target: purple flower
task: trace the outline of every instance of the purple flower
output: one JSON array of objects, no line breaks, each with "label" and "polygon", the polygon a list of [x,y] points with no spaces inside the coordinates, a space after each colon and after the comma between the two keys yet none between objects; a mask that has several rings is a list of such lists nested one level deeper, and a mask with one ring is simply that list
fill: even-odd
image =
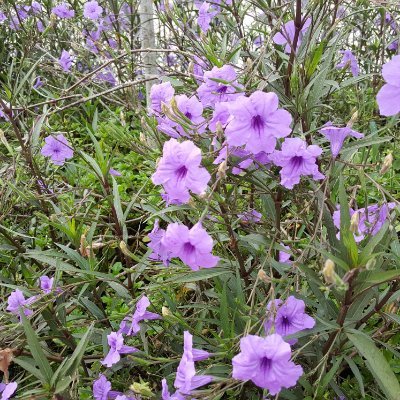
[{"label": "purple flower", "polygon": [[258,36],[253,40],[253,44],[257,47],[263,46],[261,45],[264,43],[264,39],[262,35]]},{"label": "purple flower", "polygon": [[[169,392],[166,380],[163,378],[162,385],[162,400],[185,400],[187,395],[190,395],[192,391],[201,386],[208,384],[213,380],[213,376],[203,375],[196,375],[194,362],[202,360],[208,357],[208,353],[201,350],[197,350],[193,349],[193,336],[188,331],[184,331],[184,351],[177,369],[176,377],[174,385],[177,390],[172,396]],[[196,353],[200,352],[204,355],[200,358],[196,357]]]},{"label": "purple flower", "polygon": [[[274,43],[281,45],[285,45],[285,50],[284,48],[285,53],[291,53],[294,39],[295,35],[295,24],[293,20],[285,23],[281,31],[275,34],[273,38]],[[311,20],[309,17],[304,23],[302,28],[298,37],[297,44],[295,51],[300,47],[302,40],[306,32],[311,24]]]},{"label": "purple flower", "polygon": [[38,20],[36,26],[37,24],[37,28],[39,32],[43,32],[44,30],[45,29],[43,24],[42,21]]},{"label": "purple flower", "polygon": [[28,14],[30,10],[30,6],[26,6],[18,5],[16,6],[17,10],[17,13],[20,20],[22,21],[28,18],[29,14]]},{"label": "purple flower", "polygon": [[106,70],[97,73],[95,77],[96,80],[108,83],[109,84],[113,87],[116,85],[117,81],[111,70],[107,69],[104,69]]},{"label": "purple flower", "polygon": [[21,27],[20,21],[18,17],[16,16],[12,16],[10,20],[10,21],[9,25],[11,29],[15,31],[19,31]]},{"label": "purple flower", "polygon": [[[205,120],[202,115],[203,113],[203,107],[202,103],[198,100],[196,96],[193,96],[189,98],[185,95],[179,95],[175,97],[178,110],[188,119],[195,125],[201,125]],[[181,134],[185,134],[184,133],[183,129]],[[201,127],[200,128],[200,134],[201,132]],[[204,126],[202,130],[204,131]]]},{"label": "purple flower", "polygon": [[98,20],[101,15],[103,11],[103,8],[99,5],[97,1],[93,0],[93,1],[86,2],[84,5],[84,17],[88,18],[92,20]]},{"label": "purple flower", "polygon": [[205,191],[207,184],[210,179],[210,175],[206,169],[200,166],[201,160],[201,152],[199,148],[194,145],[191,141],[178,142],[174,139],[171,139],[163,145],[163,155],[159,163],[156,171],[152,176],[152,180],[155,185],[162,184],[166,193],[174,201],[185,203],[189,201],[190,197],[189,190],[196,194],[200,194]]},{"label": "purple flower", "polygon": [[12,292],[8,298],[8,305],[6,309],[8,311],[15,315],[21,316],[20,315],[20,310],[18,309],[22,308],[25,315],[27,316],[31,316],[34,312],[27,307],[32,304],[36,299],[36,297],[34,296],[27,299],[26,300],[21,290],[17,289],[16,290]]},{"label": "purple flower", "polygon": [[391,116],[397,114],[400,110],[400,55],[396,55],[387,63],[383,65],[382,70],[382,75],[386,82],[380,90],[377,95],[377,100],[381,116]]},{"label": "purple flower", "polygon": [[221,103],[216,103],[215,106],[212,118],[209,123],[208,127],[210,131],[215,133],[217,130],[217,123],[219,122],[222,127],[224,128],[228,122],[231,115],[230,114],[229,104],[232,104],[227,102],[223,102]]},{"label": "purple flower", "polygon": [[197,90],[200,99],[204,106],[213,106],[219,102],[233,101],[238,97],[243,96],[243,93],[237,91],[237,89],[241,89],[241,87],[237,81],[237,76],[233,67],[229,65],[225,65],[220,68],[215,67],[210,71],[205,72],[203,76],[204,81]]},{"label": "purple flower", "polygon": [[397,51],[397,50],[399,46],[399,42],[396,38],[396,40],[392,41],[387,47],[388,50],[393,51]]},{"label": "purple flower", "polygon": [[[276,327],[274,332],[284,337],[301,331],[305,329],[309,329],[313,328],[315,324],[315,320],[305,313],[305,304],[303,300],[298,300],[293,296],[289,296],[285,302],[279,299],[277,299],[268,303],[267,308],[268,319],[264,325],[265,333],[268,334],[272,326]],[[296,343],[298,339],[291,339],[286,341],[292,345]]]},{"label": "purple flower", "polygon": [[156,219],[152,232],[148,234],[148,235],[151,240],[152,241],[148,243],[148,247],[152,250],[152,252],[149,257],[150,259],[158,261],[162,261],[165,266],[168,266],[171,258],[171,253],[169,249],[163,245],[162,241],[165,235],[165,230],[159,228],[159,223]]},{"label": "purple flower", "polygon": [[56,165],[63,165],[66,159],[69,159],[73,157],[73,151],[67,139],[61,134],[60,134],[55,137],[51,136],[45,138],[45,144],[40,152],[44,156],[50,157],[51,161]]},{"label": "purple flower", "polygon": [[268,93],[256,91],[249,97],[241,97],[229,106],[233,119],[227,126],[225,130],[227,141],[230,146],[237,146],[246,145],[245,149],[251,153],[256,154],[262,151],[268,154],[274,152],[277,138],[285,137],[290,134],[291,130],[290,125],[292,121],[291,114],[287,111],[282,109],[278,109],[279,101],[278,96],[273,92]]},{"label": "purple flower", "polygon": [[284,251],[279,251],[279,261],[280,263],[289,264],[291,263],[290,258],[291,257],[290,253],[290,247],[285,245],[281,244],[285,249],[289,250],[289,252]]},{"label": "purple flower", "polygon": [[333,158],[334,157],[335,159],[338,155],[343,145],[345,139],[349,136],[351,136],[359,139],[364,137],[363,134],[353,130],[348,126],[342,128],[333,126],[331,122],[327,122],[324,127],[318,131],[325,136],[330,142],[330,146]]},{"label": "purple flower", "polygon": [[302,367],[290,361],[291,355],[291,349],[289,344],[285,342],[281,336],[277,334],[273,334],[264,338],[253,335],[249,335],[242,338],[240,342],[240,348],[241,352],[232,359],[233,371],[232,376],[236,379],[244,381],[250,380],[256,385],[264,389],[268,389],[271,395],[276,395],[283,388],[288,388],[296,385],[298,379],[303,373]]},{"label": "purple flower", "polygon": [[111,384],[103,374],[100,374],[98,379],[93,382],[93,396],[95,400],[106,400],[108,399],[108,395],[111,390]]},{"label": "purple flower", "polygon": [[203,32],[206,33],[210,27],[210,24],[212,20],[218,13],[218,11],[210,10],[211,5],[205,1],[203,3],[199,9],[199,13],[198,17],[197,22]]},{"label": "purple flower", "polygon": [[162,318],[158,314],[147,311],[147,307],[151,304],[149,300],[145,295],[137,302],[135,311],[132,316],[126,317],[122,320],[118,333],[122,333],[129,336],[136,335],[140,331],[140,327],[139,322],[146,320],[153,320]]},{"label": "purple flower", "polygon": [[106,366],[110,367],[115,364],[121,359],[120,354],[128,354],[139,351],[135,347],[123,345],[124,341],[122,333],[113,332],[107,336],[109,346],[110,346],[109,352],[101,363]]},{"label": "purple flower", "polygon": [[0,12],[0,24],[1,24],[8,19],[7,18],[7,17],[5,13],[1,11]]},{"label": "purple flower", "polygon": [[75,12],[72,8],[71,10],[69,4],[65,3],[62,3],[57,6],[53,8],[52,9],[52,13],[62,19],[69,19],[74,17],[75,13]]},{"label": "purple flower", "polygon": [[0,383],[0,388],[1,400],[8,400],[12,397],[16,390],[18,385],[17,382],[11,382],[7,384],[3,383]]},{"label": "purple flower", "polygon": [[292,189],[294,185],[300,183],[300,177],[304,175],[311,175],[316,180],[322,179],[325,177],[319,171],[316,162],[316,158],[322,153],[322,149],[316,145],[307,146],[306,142],[299,138],[286,138],[282,145],[282,151],[276,151],[270,155],[271,160],[278,166],[282,167],[280,172],[281,178],[281,184],[288,189]]},{"label": "purple flower", "polygon": [[45,294],[49,294],[52,290],[53,288],[54,278],[49,278],[48,276],[44,275],[39,278],[40,280],[40,287]]},{"label": "purple flower", "polygon": [[[383,225],[389,218],[389,212],[396,207],[396,203],[390,202],[380,206],[377,204],[371,205],[366,208],[362,208],[357,210],[350,208],[350,216],[353,216],[353,214],[358,213],[358,232],[354,232],[354,238],[357,243],[362,241],[367,235],[375,236],[379,232]],[[340,209],[334,212],[333,217],[334,223],[337,228],[340,229]],[[338,238],[340,238],[340,233],[338,233]]]},{"label": "purple flower", "polygon": [[69,72],[72,65],[72,62],[73,60],[69,52],[65,50],[62,50],[62,52],[59,61],[58,59],[59,64],[61,67],[65,72]]},{"label": "purple flower", "polygon": [[261,221],[262,215],[262,214],[255,210],[249,210],[251,211],[247,211],[242,214],[238,214],[238,216],[241,220],[242,222],[249,223],[257,223]]},{"label": "purple flower", "polygon": [[204,75],[204,69],[208,68],[207,67],[207,64],[201,58],[197,56],[194,56],[193,73],[194,76],[197,82],[201,82]]},{"label": "purple flower", "polygon": [[122,176],[122,174],[118,171],[112,168],[110,168],[109,171],[110,175],[115,176]]},{"label": "purple flower", "polygon": [[168,104],[172,99],[174,95],[175,91],[170,82],[164,82],[164,83],[153,85],[151,89],[150,94],[151,105],[150,112],[155,113],[161,113],[162,111],[161,107],[162,103]]},{"label": "purple flower", "polygon": [[201,225],[200,223],[195,224],[191,229],[182,224],[177,223],[173,223],[168,225],[164,238],[162,239],[162,243],[165,247],[170,249],[172,256],[179,258],[194,271],[198,270],[200,267],[207,268],[215,267],[219,261],[219,257],[212,255],[213,242],[211,237]]},{"label": "purple flower", "polygon": [[42,11],[42,6],[39,2],[35,1],[32,1],[31,8],[33,14],[36,15],[41,13]]},{"label": "purple flower", "polygon": [[43,86],[44,84],[45,83],[41,80],[40,76],[38,76],[35,81],[34,86],[33,84],[33,88],[37,89]]},{"label": "purple flower", "polygon": [[337,69],[343,69],[349,67],[353,76],[355,77],[359,75],[359,68],[357,60],[353,54],[350,50],[343,50],[339,52],[343,55],[343,57],[342,61],[338,64],[336,66]]}]

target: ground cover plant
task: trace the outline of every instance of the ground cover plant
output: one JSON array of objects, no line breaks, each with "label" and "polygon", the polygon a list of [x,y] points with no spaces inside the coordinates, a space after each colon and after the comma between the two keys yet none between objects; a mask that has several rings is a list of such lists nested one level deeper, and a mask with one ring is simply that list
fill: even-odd
[{"label": "ground cover plant", "polygon": [[396,1],[336,0],[186,0],[91,0],[4,0],[0,5],[0,372],[0,399],[154,399],[173,400],[196,399],[400,399],[399,326],[400,268],[400,177],[398,113],[400,109],[400,18]]}]

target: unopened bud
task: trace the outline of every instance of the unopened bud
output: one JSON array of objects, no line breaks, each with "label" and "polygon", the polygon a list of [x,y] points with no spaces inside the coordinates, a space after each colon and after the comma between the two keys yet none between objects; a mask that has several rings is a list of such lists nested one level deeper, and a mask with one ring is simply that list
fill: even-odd
[{"label": "unopened bud", "polygon": [[222,179],[226,177],[226,172],[228,167],[227,166],[227,162],[225,159],[219,166],[217,172],[217,177],[220,179]]},{"label": "unopened bud", "polygon": [[348,121],[347,126],[351,128],[352,128],[353,124],[357,121],[358,117],[358,110],[356,110],[351,117],[352,118]]},{"label": "unopened bud", "polygon": [[194,74],[194,64],[193,60],[191,60],[188,67],[188,71],[190,74]]},{"label": "unopened bud", "polygon": [[145,382],[139,382],[141,383],[135,382],[130,386],[130,388],[133,392],[142,396],[146,398],[153,397],[154,397],[154,394],[153,394],[149,385],[149,383]]},{"label": "unopened bud", "polygon": [[143,143],[147,143],[146,137],[144,133],[142,132],[140,132],[139,136],[139,140]]},{"label": "unopened bud", "polygon": [[393,157],[392,153],[390,153],[384,158],[383,162],[382,167],[380,171],[380,174],[384,174],[385,173],[389,170],[392,165],[393,161]]},{"label": "unopened bud", "polygon": [[222,136],[224,133],[223,127],[221,122],[219,121],[217,121],[216,124],[216,132],[218,136]]},{"label": "unopened bud", "polygon": [[376,266],[376,262],[377,262],[375,258],[373,258],[369,260],[366,265],[366,269],[369,270],[373,270],[375,267]]},{"label": "unopened bud", "polygon": [[335,283],[335,279],[336,275],[335,270],[335,265],[333,261],[329,259],[328,258],[325,262],[324,267],[322,271],[322,273],[326,283],[331,284]]},{"label": "unopened bud", "polygon": [[268,276],[262,268],[261,270],[259,270],[257,275],[259,279],[268,284],[271,282],[270,276],[269,278]]},{"label": "unopened bud", "polygon": [[358,234],[359,224],[359,212],[357,211],[352,215],[350,223],[350,228],[349,228],[352,233],[357,234]]},{"label": "unopened bud", "polygon": [[163,305],[161,312],[162,310],[162,314],[165,318],[165,316],[171,316],[173,315],[169,309],[170,308],[168,308],[164,306]]},{"label": "unopened bud", "polygon": [[125,115],[123,111],[121,111],[120,114],[120,118],[121,124],[122,126],[126,126],[126,124]]}]

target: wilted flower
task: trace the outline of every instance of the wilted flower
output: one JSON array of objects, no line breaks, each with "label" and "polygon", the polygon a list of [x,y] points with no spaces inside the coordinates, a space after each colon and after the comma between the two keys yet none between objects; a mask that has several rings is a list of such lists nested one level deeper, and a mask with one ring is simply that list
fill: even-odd
[{"label": "wilted flower", "polygon": [[163,185],[165,192],[170,198],[170,202],[180,202],[184,203],[188,202],[190,197],[189,190],[196,194],[200,194],[205,190],[210,179],[210,175],[206,169],[200,166],[201,160],[201,150],[190,141],[178,142],[174,139],[171,139],[163,145],[163,155],[159,163],[156,171],[152,176],[153,183],[157,185],[159,184]]},{"label": "wilted flower", "polygon": [[363,134],[353,130],[349,126],[343,127],[337,127],[333,126],[331,122],[327,122],[324,127],[318,131],[325,136],[330,142],[330,144],[332,155],[335,159],[337,157],[343,145],[345,139],[349,136],[351,136],[359,139],[364,137]]},{"label": "wilted flower", "polygon": [[121,359],[120,354],[128,354],[139,351],[135,347],[129,346],[124,345],[124,341],[122,333],[113,332],[107,336],[108,342],[110,348],[108,353],[103,361],[100,362],[107,367],[110,367],[115,364]]},{"label": "wilted flower", "polygon": [[221,102],[233,101],[238,97],[244,95],[236,89],[241,88],[241,87],[237,81],[237,76],[233,67],[229,65],[225,65],[220,68],[215,67],[210,71],[205,72],[203,76],[204,81],[197,90],[200,99],[204,106],[214,106],[216,103]]},{"label": "wilted flower", "polygon": [[61,134],[60,134],[55,137],[49,136],[45,138],[45,144],[41,150],[41,154],[44,156],[50,157],[51,161],[56,165],[63,165],[66,159],[69,159],[73,157],[73,151],[67,139]]},{"label": "wilted flower", "polygon": [[290,113],[282,109],[278,109],[279,101],[278,96],[273,92],[268,93],[256,91],[249,97],[241,97],[229,106],[230,112],[233,118],[226,127],[225,132],[229,146],[237,146],[246,145],[245,150],[255,154],[260,152],[271,153],[275,150],[276,143],[276,139],[284,137],[290,134],[291,130],[290,125],[292,121]]},{"label": "wilted flower", "polygon": [[[383,225],[388,219],[389,215],[389,211],[396,207],[396,203],[390,202],[380,206],[377,204],[371,205],[366,208],[362,208],[357,210],[357,211],[351,208],[349,209],[351,218],[356,212],[358,215],[358,232],[353,232],[355,241],[360,242],[364,239],[366,235],[374,236],[379,232]],[[340,208],[334,212],[333,217],[334,223],[337,228],[340,229]],[[338,233],[338,238],[340,237],[340,233]]]},{"label": "wilted flower", "polygon": [[20,315],[20,310],[18,309],[22,308],[23,311],[26,316],[29,316],[33,314],[33,311],[27,307],[30,305],[36,300],[35,296],[25,299],[25,298],[21,290],[17,289],[16,290],[12,292],[8,298],[8,305],[6,309],[8,311],[15,315],[21,316]]},{"label": "wilted flower", "polygon": [[152,250],[152,252],[149,257],[150,259],[158,261],[162,261],[165,266],[168,266],[171,258],[171,252],[168,248],[163,245],[162,240],[164,238],[166,230],[159,228],[159,222],[160,221],[156,220],[152,232],[148,234],[148,235],[151,240],[152,241],[148,243],[148,247]]},{"label": "wilted flower", "polygon": [[336,66],[337,69],[343,69],[349,67],[353,76],[355,77],[359,75],[359,68],[357,60],[353,54],[350,50],[343,50],[339,52],[343,55],[343,57],[342,61],[338,64]]},{"label": "wilted flower", "polygon": [[17,382],[10,382],[8,383],[0,383],[0,390],[1,400],[8,400],[12,397],[16,390],[18,385]]},{"label": "wilted flower", "polygon": [[282,167],[280,172],[281,178],[281,184],[287,188],[292,189],[294,185],[300,183],[300,177],[304,175],[310,175],[317,180],[325,178],[319,171],[316,162],[316,158],[322,153],[322,149],[316,145],[307,146],[306,142],[299,138],[286,138],[282,145],[282,151],[276,151],[270,155],[271,160],[278,166]]},{"label": "wilted flower", "polygon": [[[295,35],[295,23],[292,19],[283,25],[281,32],[276,33],[273,37],[273,42],[279,45],[285,45],[285,50],[284,48],[285,53],[291,53],[294,43],[293,43]],[[311,20],[309,17],[304,23],[298,37],[297,44],[295,51],[300,47],[302,40],[306,32],[311,24]]]},{"label": "wilted flower", "polygon": [[63,49],[59,60],[59,64],[61,67],[65,72],[69,72],[72,65],[72,61],[73,61],[72,57],[68,51],[64,50]]},{"label": "wilted flower", "polygon": [[197,270],[201,267],[206,268],[211,268],[216,266],[220,258],[212,255],[213,242],[211,237],[201,225],[200,223],[195,224],[191,229],[182,224],[177,223],[173,223],[168,225],[164,238],[162,240],[163,245],[170,250],[173,257],[178,257],[193,270]]},{"label": "wilted flower", "polygon": [[88,18],[92,20],[97,20],[101,15],[103,11],[103,8],[99,5],[97,1],[93,0],[93,1],[86,2],[84,5],[84,11],[83,13],[84,17]]},{"label": "wilted flower", "polygon": [[382,115],[387,116],[391,116],[397,114],[400,110],[400,55],[396,55],[387,63],[383,65],[382,72],[383,77],[386,82],[383,86],[379,91],[377,95],[377,100],[381,116]]},{"label": "wilted flower", "polygon": [[[271,327],[275,326],[275,332],[283,337],[299,332],[305,329],[310,329],[314,327],[315,323],[314,319],[305,313],[305,304],[303,300],[296,299],[294,296],[289,296],[284,303],[280,298],[269,302],[267,306],[267,313],[269,316],[268,320],[264,323],[264,328],[267,335],[270,331]],[[285,340],[292,345],[296,343],[298,339]],[[276,310],[276,315],[270,315],[275,312]]]},{"label": "wilted flower", "polygon": [[175,91],[170,82],[165,82],[160,84],[154,85],[151,88],[150,94],[151,106],[150,112],[161,113],[162,111],[161,107],[162,103],[168,104],[172,99],[174,95]]},{"label": "wilted flower", "polygon": [[160,319],[161,317],[160,315],[147,311],[147,307],[151,304],[149,300],[145,295],[136,303],[136,309],[132,316],[125,317],[121,323],[118,333],[122,333],[129,336],[136,335],[140,331],[140,327],[139,323],[144,320],[151,320]]},{"label": "wilted flower", "polygon": [[67,3],[62,3],[52,8],[52,13],[62,19],[66,19],[73,18],[75,14],[75,11],[72,9],[70,9],[70,5]]},{"label": "wilted flower", "polygon": [[233,371],[232,376],[236,379],[244,381],[250,380],[256,385],[264,389],[268,389],[271,395],[275,395],[280,392],[282,388],[288,388],[294,386],[299,378],[303,373],[302,367],[290,361],[291,355],[291,349],[289,344],[278,334],[273,334],[264,338],[253,335],[249,335],[242,338],[240,342],[240,348],[241,352],[232,359]]}]

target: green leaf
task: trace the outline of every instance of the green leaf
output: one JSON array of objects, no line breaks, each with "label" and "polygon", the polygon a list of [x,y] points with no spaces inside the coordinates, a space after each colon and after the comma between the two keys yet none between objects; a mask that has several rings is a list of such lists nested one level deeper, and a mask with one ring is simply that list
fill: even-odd
[{"label": "green leaf", "polygon": [[23,326],[30,351],[38,366],[44,378],[46,383],[50,383],[53,373],[51,366],[45,355],[38,339],[35,332],[32,327],[29,321],[20,307],[20,313]]},{"label": "green leaf", "polygon": [[43,383],[47,382],[46,381],[43,375],[39,369],[36,366],[35,360],[30,358],[22,358],[18,357],[13,359],[13,362],[17,364],[25,370],[34,376],[38,379]]},{"label": "green leaf", "polygon": [[381,351],[376,347],[372,339],[361,332],[352,329],[347,332],[347,336],[356,348],[360,355],[366,359],[366,363],[371,373],[374,377],[382,390],[385,394],[388,400],[399,400],[400,389],[400,385],[396,377]]},{"label": "green leaf", "polygon": [[370,238],[370,239],[363,249],[359,257],[359,262],[360,266],[365,266],[371,257],[372,254],[377,245],[379,244],[385,235],[389,227],[389,223],[387,221],[382,227],[377,234]]},{"label": "green leaf", "polygon": [[345,355],[345,359],[354,375],[358,383],[360,390],[360,392],[363,398],[365,397],[365,392],[362,374],[360,372],[357,366],[353,360],[350,357],[346,356]]}]

